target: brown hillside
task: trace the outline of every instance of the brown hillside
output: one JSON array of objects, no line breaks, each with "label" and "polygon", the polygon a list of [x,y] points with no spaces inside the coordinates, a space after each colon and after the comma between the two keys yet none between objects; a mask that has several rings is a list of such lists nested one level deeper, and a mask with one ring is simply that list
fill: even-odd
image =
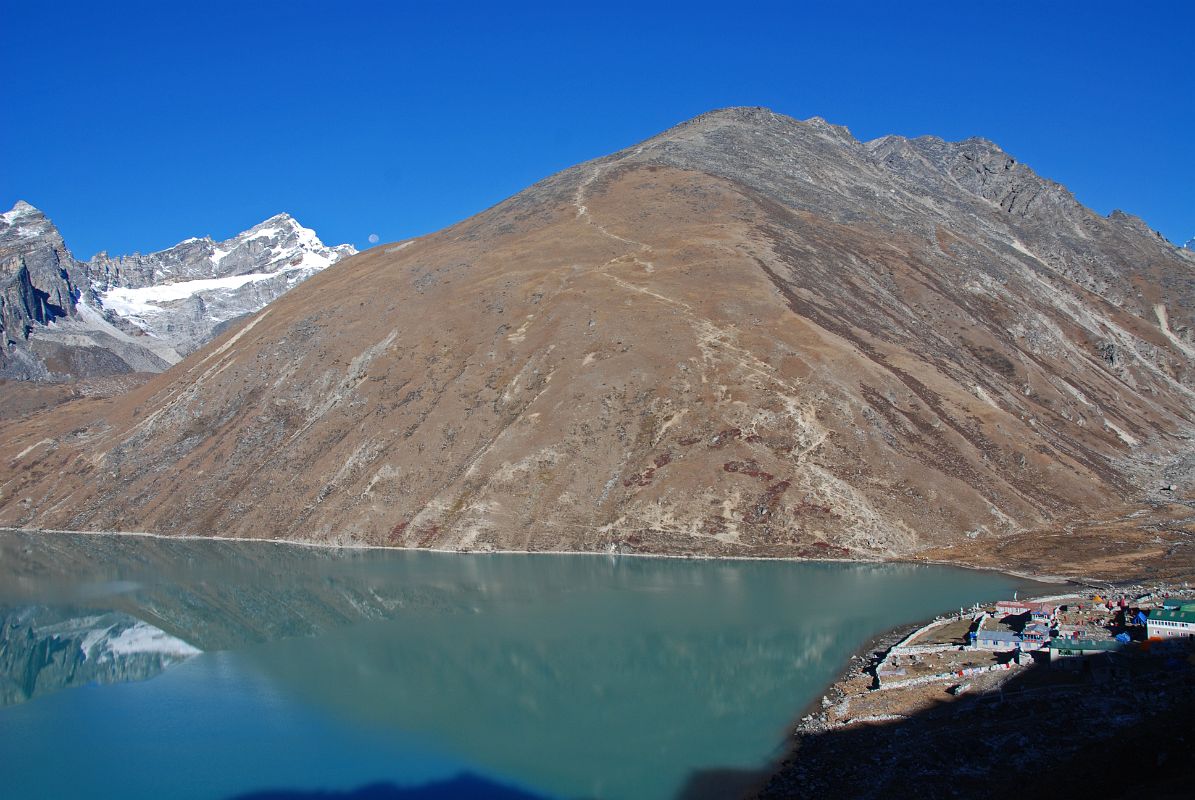
[{"label": "brown hillside", "polygon": [[890,556],[976,543],[1138,501],[1169,481],[1188,492],[1195,383],[1195,263],[1126,215],[1097,216],[987,142],[887,139],[865,144],[823,121],[798,122],[757,109],[732,109],[702,116],[629,150],[560,173],[470,220],[405,245],[380,247],[329,268],[146,385],[117,398],[75,400],[28,419],[0,421],[0,525],[90,530],[127,530],[437,548],[607,550],[746,555]]}]

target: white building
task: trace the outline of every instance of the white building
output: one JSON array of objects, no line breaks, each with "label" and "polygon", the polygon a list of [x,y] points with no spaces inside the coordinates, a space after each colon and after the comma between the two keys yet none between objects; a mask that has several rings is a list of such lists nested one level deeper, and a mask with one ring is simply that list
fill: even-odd
[{"label": "white building", "polygon": [[1167,608],[1150,611],[1147,621],[1147,634],[1149,639],[1167,639],[1179,637],[1195,637],[1195,602],[1175,608]]},{"label": "white building", "polygon": [[1010,631],[981,630],[974,633],[974,646],[978,649],[1002,652],[1021,649],[1021,638],[1017,633]]}]

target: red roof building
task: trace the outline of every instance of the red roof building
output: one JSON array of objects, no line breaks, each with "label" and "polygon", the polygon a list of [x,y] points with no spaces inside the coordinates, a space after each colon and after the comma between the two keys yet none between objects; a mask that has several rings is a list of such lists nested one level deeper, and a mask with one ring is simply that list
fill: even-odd
[{"label": "red roof building", "polygon": [[1000,601],[996,603],[996,611],[998,615],[1007,616],[1011,615],[1014,616],[1031,612],[1031,608],[1029,604],[1018,601],[1009,601]]}]

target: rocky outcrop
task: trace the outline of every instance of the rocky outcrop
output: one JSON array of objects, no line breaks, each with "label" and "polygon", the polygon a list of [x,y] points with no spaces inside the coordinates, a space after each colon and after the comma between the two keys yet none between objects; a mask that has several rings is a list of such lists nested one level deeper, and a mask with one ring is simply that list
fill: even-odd
[{"label": "rocky outcrop", "polygon": [[63,380],[137,372],[160,372],[211,338],[228,323],[257,310],[312,275],[356,251],[350,244],[327,248],[312,231],[285,214],[278,215],[226,241],[216,242],[209,237],[190,239],[164,251],[111,258],[104,252],[87,262],[74,259],[53,223],[35,207],[21,201],[0,217],[0,319],[3,323],[4,349],[0,356],[0,378]]},{"label": "rocky outcrop", "polygon": [[27,338],[30,331],[35,323],[45,324],[50,318],[50,312],[43,299],[33,285],[30,274],[24,263],[17,263],[15,273],[8,275],[0,291],[0,322],[6,344],[14,344]]},{"label": "rocky outcrop", "polygon": [[20,200],[11,210],[0,215],[0,278],[3,282],[2,295],[3,333],[6,344],[25,340],[34,325],[45,325],[55,319],[66,317],[74,313],[76,288],[72,285],[70,272],[77,265],[56,228],[41,212]]},{"label": "rocky outcrop", "polygon": [[[867,143],[816,117],[802,123],[764,109],[729,109],[701,116],[626,150],[558,173],[476,217],[404,245],[378,248],[321,273],[190,356],[164,376],[104,406],[67,403],[16,428],[0,425],[0,440],[14,453],[28,452],[0,468],[0,524],[91,530],[142,530],[407,547],[643,551],[710,555],[904,557],[933,547],[975,545],[1138,500],[1173,475],[1195,432],[1194,262],[1149,230],[1120,215],[1099,216],[991,144],[889,138]],[[1171,477],[1181,495],[1195,476]]]}]

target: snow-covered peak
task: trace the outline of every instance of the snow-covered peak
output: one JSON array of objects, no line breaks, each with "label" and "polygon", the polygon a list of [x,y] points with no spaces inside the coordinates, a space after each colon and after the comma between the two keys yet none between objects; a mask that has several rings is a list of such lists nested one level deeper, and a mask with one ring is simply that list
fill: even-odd
[{"label": "snow-covered peak", "polygon": [[23,218],[35,215],[44,216],[40,210],[23,200],[18,200],[14,205],[12,209],[0,215],[0,219],[7,224],[12,224]]},{"label": "snow-covered peak", "polygon": [[256,311],[293,286],[357,251],[352,245],[328,246],[311,230],[286,213],[274,216],[233,237],[217,242],[208,237],[189,239],[165,251],[92,263],[92,273],[96,296],[103,308],[152,336],[169,342],[182,354],[207,340],[223,321]]},{"label": "snow-covered peak", "polygon": [[[310,276],[357,252],[353,245],[326,246],[315,233],[286,213],[275,215],[234,236],[217,243],[210,235],[190,237],[163,251],[117,256],[102,251],[86,262],[73,258],[53,222],[31,204],[21,201],[0,215],[0,275],[22,281],[25,292],[44,301],[29,307],[6,306],[0,330],[6,340],[23,342],[35,336],[76,348],[86,339],[116,358],[85,365],[68,374],[104,374],[110,369],[140,371],[161,369],[210,340],[229,322],[258,310]],[[19,376],[41,381],[52,374],[40,356],[23,350]]]},{"label": "snow-covered peak", "polygon": [[286,213],[282,213],[274,216],[238,235],[235,239],[269,238],[287,235],[298,230],[306,230],[293,217]]},{"label": "snow-covered peak", "polygon": [[1195,251],[1195,237],[1193,237],[1187,241],[1183,247],[1189,250]]},{"label": "snow-covered peak", "polygon": [[0,245],[11,246],[26,243],[32,239],[52,237],[56,243],[61,243],[61,237],[53,224],[39,209],[24,201],[17,201],[11,210],[0,214]]},{"label": "snow-covered peak", "polygon": [[288,226],[299,227],[299,224],[293,216],[286,212],[282,212],[271,217],[254,227],[273,226]]},{"label": "snow-covered peak", "polygon": [[[218,265],[218,276],[258,274],[289,268],[298,268],[316,271],[327,267],[339,259],[356,253],[356,249],[349,245],[329,247],[322,242],[313,229],[305,227],[287,213],[273,217],[230,239],[216,244],[213,253],[213,263]],[[256,267],[247,272],[240,265],[247,257]]]},{"label": "snow-covered peak", "polygon": [[170,248],[153,253],[114,257],[98,256],[92,262],[92,274],[104,273],[96,282],[98,291],[103,292],[117,288],[134,290],[167,284],[273,273],[285,267],[304,267],[315,271],[357,251],[351,245],[327,246],[319,239],[314,230],[304,227],[287,213],[274,216],[228,239],[216,241],[209,236],[189,238]]}]

